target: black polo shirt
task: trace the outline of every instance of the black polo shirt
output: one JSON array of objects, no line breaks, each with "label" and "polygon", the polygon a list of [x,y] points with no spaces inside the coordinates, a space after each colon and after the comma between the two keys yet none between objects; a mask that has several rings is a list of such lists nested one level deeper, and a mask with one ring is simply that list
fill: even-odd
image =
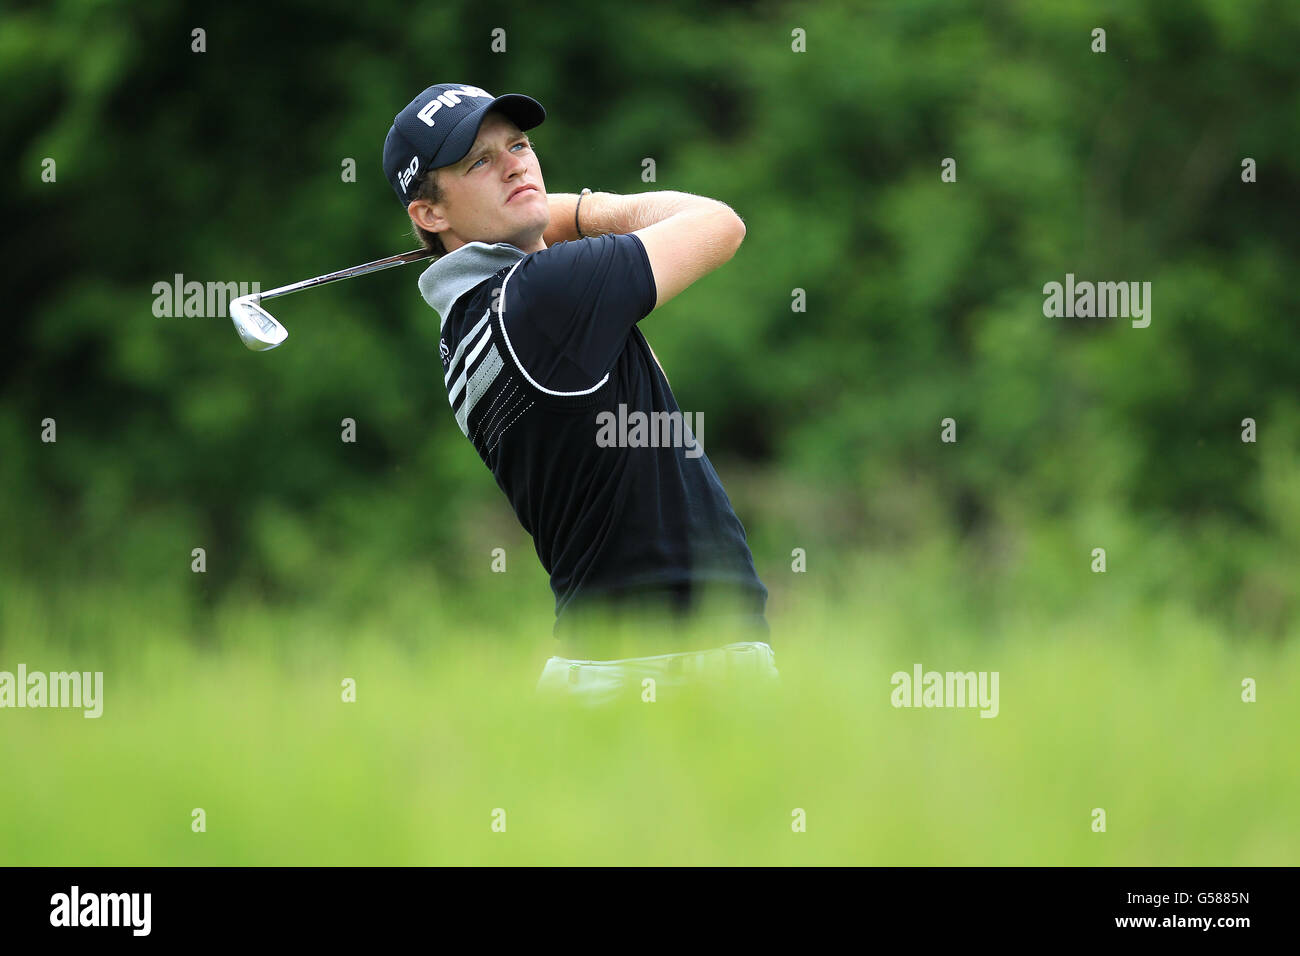
[{"label": "black polo shirt", "polygon": [[[754,626],[757,639],[768,640],[764,613],[768,591],[757,576],[744,530],[701,443],[708,432],[695,414],[684,416],[637,323],[654,309],[657,291],[647,255],[638,236],[613,234],[560,243],[530,255],[507,243],[470,243],[435,261],[419,278],[420,292],[441,318],[441,353],[448,400],[459,427],[494,476],[534,544],[555,596],[556,636],[577,641],[586,610],[666,608],[675,613],[696,610],[704,598],[723,598]],[[668,652],[667,645],[646,652]]]}]

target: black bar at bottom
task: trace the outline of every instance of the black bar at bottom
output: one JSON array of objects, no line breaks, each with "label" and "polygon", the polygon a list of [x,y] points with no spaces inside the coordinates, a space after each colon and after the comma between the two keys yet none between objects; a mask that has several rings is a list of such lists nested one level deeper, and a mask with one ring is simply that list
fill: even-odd
[{"label": "black bar at bottom", "polygon": [[957,868],[727,869],[697,870],[493,869],[483,868],[330,869],[310,868],[8,868],[0,904],[0,926],[7,944],[22,939],[46,942],[75,937],[78,943],[199,940],[205,943],[290,940],[296,944],[401,941],[414,930],[443,938],[438,926],[478,935],[515,927],[565,935],[579,926],[612,925],[620,935],[586,939],[668,941],[682,919],[734,940],[766,936],[780,924],[818,937],[839,927],[858,939],[882,939],[876,934],[899,930],[925,940],[1020,940],[1130,937],[1145,942],[1199,938],[1230,944],[1243,934],[1278,933],[1289,924],[1283,909],[1295,877],[1292,869],[1192,868]]}]

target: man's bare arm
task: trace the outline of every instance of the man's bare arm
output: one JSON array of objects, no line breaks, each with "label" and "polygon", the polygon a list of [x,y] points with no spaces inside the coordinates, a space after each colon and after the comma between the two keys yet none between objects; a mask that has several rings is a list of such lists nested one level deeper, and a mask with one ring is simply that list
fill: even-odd
[{"label": "man's bare arm", "polygon": [[[629,195],[594,193],[584,196],[579,211],[583,236],[636,233],[647,251],[656,285],[658,308],[694,282],[731,259],[746,234],[744,223],[729,206],[714,199],[668,190]],[[557,194],[550,197],[551,222],[543,236],[547,244],[578,239],[573,217],[578,198],[575,194]]]},{"label": "man's bare arm", "polygon": [[[650,226],[686,209],[718,202],[709,198],[670,190],[628,195],[594,192],[583,197],[580,211],[583,235],[588,237],[609,234],[625,234]],[[551,222],[542,236],[547,245],[579,239],[575,226],[575,212],[578,206],[578,194],[554,193],[548,195]]]}]

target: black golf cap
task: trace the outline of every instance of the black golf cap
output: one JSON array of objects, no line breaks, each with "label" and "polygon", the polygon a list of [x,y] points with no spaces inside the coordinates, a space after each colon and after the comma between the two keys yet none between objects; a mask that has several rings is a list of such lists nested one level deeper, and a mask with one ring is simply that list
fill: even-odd
[{"label": "black golf cap", "polygon": [[473,145],[483,120],[489,110],[495,109],[506,115],[524,132],[544,122],[546,114],[540,102],[521,94],[508,94],[497,97],[478,87],[460,84],[439,84],[426,89],[397,114],[387,135],[383,151],[383,168],[404,209],[414,197],[417,181],[427,170],[453,164],[464,158]]}]

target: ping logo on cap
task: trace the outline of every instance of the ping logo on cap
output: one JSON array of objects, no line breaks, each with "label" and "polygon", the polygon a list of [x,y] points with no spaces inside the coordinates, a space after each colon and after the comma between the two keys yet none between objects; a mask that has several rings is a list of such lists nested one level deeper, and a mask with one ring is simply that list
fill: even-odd
[{"label": "ping logo on cap", "polygon": [[459,105],[461,96],[483,97],[491,99],[492,95],[480,88],[472,86],[463,86],[458,89],[445,91],[424,105],[417,114],[418,118],[430,127],[434,126],[433,114],[444,106],[451,108]]}]

